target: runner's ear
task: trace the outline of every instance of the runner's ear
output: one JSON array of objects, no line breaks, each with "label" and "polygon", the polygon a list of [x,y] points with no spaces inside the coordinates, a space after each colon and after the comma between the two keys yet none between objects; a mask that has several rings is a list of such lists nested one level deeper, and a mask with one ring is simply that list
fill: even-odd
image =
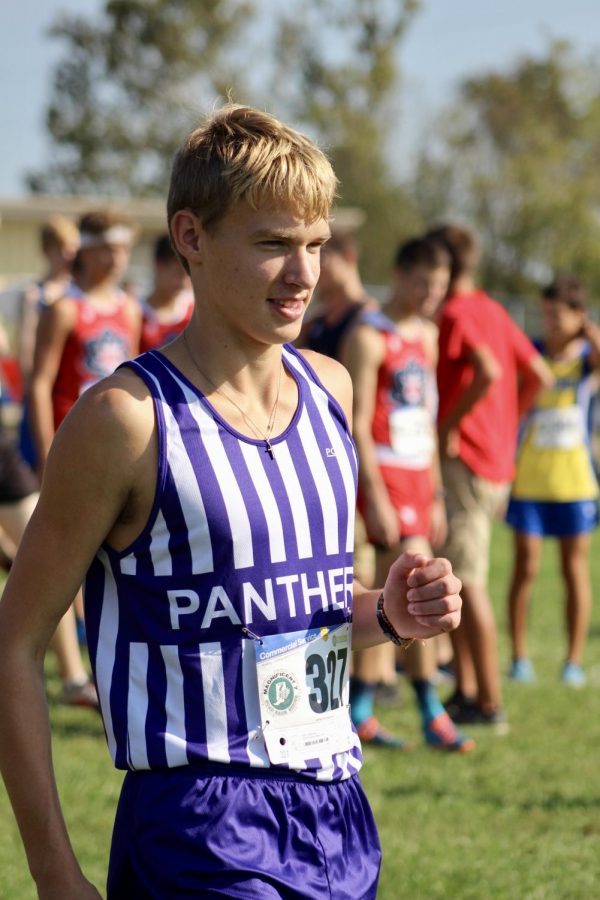
[{"label": "runner's ear", "polygon": [[204,229],[197,215],[191,209],[181,209],[174,214],[170,224],[172,240],[178,253],[187,260],[190,266],[200,264],[202,260],[202,254]]}]

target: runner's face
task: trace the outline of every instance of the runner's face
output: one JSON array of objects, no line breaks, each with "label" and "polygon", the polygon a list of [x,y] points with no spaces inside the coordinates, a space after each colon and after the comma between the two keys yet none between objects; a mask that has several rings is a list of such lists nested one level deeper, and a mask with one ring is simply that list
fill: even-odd
[{"label": "runner's face", "polygon": [[292,341],[298,336],[304,315],[319,277],[321,247],[330,235],[328,223],[321,219],[309,225],[297,211],[288,207],[274,206],[254,210],[242,200],[219,222],[213,231],[201,233],[201,263],[195,268],[196,292],[201,309],[200,316],[214,317],[231,330],[261,343],[271,344]]},{"label": "runner's face", "polygon": [[349,264],[343,255],[336,250],[331,249],[325,246],[321,254],[321,267],[318,288],[319,297],[323,297],[326,299],[329,292],[336,291],[343,289],[348,282],[349,278]]},{"label": "runner's face", "polygon": [[78,243],[73,242],[61,245],[57,244],[48,248],[46,255],[50,264],[51,268],[58,272],[66,270],[72,264],[78,249]]},{"label": "runner's face", "polygon": [[124,274],[129,263],[130,253],[130,244],[102,244],[97,246],[87,247],[81,250],[83,267],[86,277],[93,283],[98,283],[108,280],[118,283]]},{"label": "runner's face", "polygon": [[435,319],[442,304],[447,294],[450,280],[450,269],[446,266],[440,266],[430,271],[428,279],[429,289],[428,295],[422,305],[421,314],[430,319]]},{"label": "runner's face", "polygon": [[178,259],[156,262],[155,273],[155,286],[160,292],[170,296],[174,296],[189,287],[189,278]]},{"label": "runner's face", "polygon": [[449,273],[447,268],[440,268],[432,269],[423,265],[416,265],[406,270],[398,268],[395,272],[396,294],[402,307],[407,313],[432,316],[444,297],[448,287]]},{"label": "runner's face", "polygon": [[573,306],[558,299],[545,298],[542,302],[542,315],[545,336],[557,337],[571,339],[578,335],[585,321],[585,309],[580,306]]}]

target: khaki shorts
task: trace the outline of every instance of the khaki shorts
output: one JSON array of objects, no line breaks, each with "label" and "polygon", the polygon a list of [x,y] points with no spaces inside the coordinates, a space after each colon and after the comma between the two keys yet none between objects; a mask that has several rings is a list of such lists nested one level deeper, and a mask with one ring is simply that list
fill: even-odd
[{"label": "khaki shorts", "polygon": [[477,476],[459,459],[443,459],[442,464],[442,477],[445,490],[448,521],[448,537],[440,553],[449,559],[457,576],[466,584],[487,584],[489,565],[491,530],[493,520],[501,511],[508,495],[509,484],[493,482]]}]

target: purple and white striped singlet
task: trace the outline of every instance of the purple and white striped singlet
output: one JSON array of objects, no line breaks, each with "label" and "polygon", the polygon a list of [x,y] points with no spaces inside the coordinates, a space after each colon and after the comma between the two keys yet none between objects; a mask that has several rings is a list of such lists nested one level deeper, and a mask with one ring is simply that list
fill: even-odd
[{"label": "purple and white striped singlet", "polygon": [[[291,345],[283,348],[283,362],[298,385],[299,403],[288,429],[272,440],[273,458],[265,451],[265,442],[239,434],[218,414],[202,393],[158,351],[152,351],[127,364],[143,379],[153,396],[159,443],[157,490],[149,522],[135,542],[120,554],[104,544],[91,565],[85,581],[86,624],[90,651],[110,753],[118,769],[155,769],[215,762],[262,768],[271,767],[261,730],[254,638],[347,623],[351,616],[354,519],[358,460],[345,416],[306,361]],[[349,750],[306,759],[300,771],[306,776],[327,782],[347,779],[361,768],[361,750],[356,734]]]}]

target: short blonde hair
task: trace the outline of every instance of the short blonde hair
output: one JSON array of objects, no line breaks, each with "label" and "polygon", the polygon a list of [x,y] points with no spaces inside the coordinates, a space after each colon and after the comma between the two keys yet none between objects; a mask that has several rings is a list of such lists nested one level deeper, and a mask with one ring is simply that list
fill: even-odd
[{"label": "short blonde hair", "polygon": [[272,202],[297,208],[309,222],[327,218],[336,192],[337,180],[327,156],[309,139],[266,113],[247,106],[228,104],[216,112],[188,136],[174,158],[167,207],[169,227],[175,213],[182,209],[191,209],[198,215],[205,229],[214,228],[235,204],[244,198],[255,210]]},{"label": "short blonde hair", "polygon": [[39,231],[41,248],[44,253],[54,247],[62,248],[70,245],[76,247],[79,243],[79,230],[72,220],[62,215],[54,215],[41,225],[40,232]]}]

